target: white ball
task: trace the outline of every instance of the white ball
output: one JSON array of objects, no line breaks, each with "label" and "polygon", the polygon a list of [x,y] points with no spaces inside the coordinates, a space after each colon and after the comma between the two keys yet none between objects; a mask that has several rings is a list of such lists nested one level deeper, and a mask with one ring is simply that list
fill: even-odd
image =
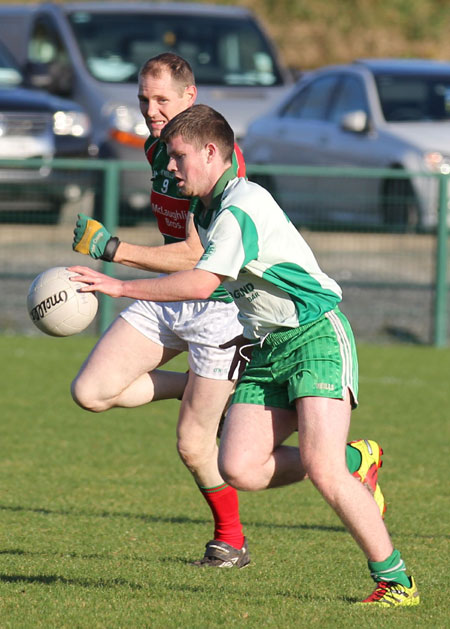
[{"label": "white ball", "polygon": [[68,279],[77,275],[63,267],[54,267],[43,272],[35,278],[30,287],[27,298],[27,306],[30,317],[34,324],[43,332],[52,336],[62,337],[76,334],[82,331],[93,321],[98,309],[98,300],[94,293],[82,293],[77,290],[85,284]]}]

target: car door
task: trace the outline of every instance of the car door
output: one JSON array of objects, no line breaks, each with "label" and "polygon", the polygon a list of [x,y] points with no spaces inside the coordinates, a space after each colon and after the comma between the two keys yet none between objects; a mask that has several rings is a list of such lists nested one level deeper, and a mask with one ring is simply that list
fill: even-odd
[{"label": "car door", "polygon": [[[337,85],[337,76],[325,75],[313,80],[296,92],[283,108],[272,130],[272,163],[299,166],[321,166],[325,164],[321,143],[324,130],[330,123],[326,120],[328,107]],[[318,197],[321,186],[320,178],[312,175],[279,175],[275,177],[277,196],[286,211],[297,220],[298,215],[303,224],[319,222],[322,211]]]},{"label": "car door", "polygon": [[[330,166],[356,168],[382,166],[376,151],[377,134],[371,125],[372,116],[363,78],[357,75],[343,74],[327,114],[329,124],[323,134],[321,142],[323,162]],[[337,223],[360,224],[372,223],[378,219],[378,180],[372,177],[363,177],[343,175],[323,180],[323,193],[333,200],[332,217]],[[345,116],[361,112],[365,115],[366,124],[358,128],[344,124]]]}]

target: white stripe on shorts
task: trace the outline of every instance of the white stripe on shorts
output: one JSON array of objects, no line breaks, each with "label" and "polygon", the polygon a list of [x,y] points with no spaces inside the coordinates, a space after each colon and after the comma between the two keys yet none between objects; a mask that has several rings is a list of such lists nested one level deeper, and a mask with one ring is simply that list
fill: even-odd
[{"label": "white stripe on shorts", "polygon": [[342,388],[344,392],[347,387],[353,394],[353,366],[351,345],[344,327],[337,314],[333,311],[329,311],[325,315],[330,322],[336,334],[338,341],[343,364],[342,375]]}]

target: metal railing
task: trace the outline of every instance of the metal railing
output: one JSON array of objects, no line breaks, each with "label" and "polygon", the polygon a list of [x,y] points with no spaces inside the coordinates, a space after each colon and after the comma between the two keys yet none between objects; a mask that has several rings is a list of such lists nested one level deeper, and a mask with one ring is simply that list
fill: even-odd
[{"label": "metal railing", "polygon": [[[426,262],[430,269],[421,281],[417,283],[417,273],[413,270],[410,274],[412,278],[395,280],[394,273],[397,269],[392,269],[393,278],[386,279],[381,272],[379,279],[367,275],[359,277],[355,271],[360,263],[344,262],[338,281],[345,286],[352,286],[362,289],[387,288],[392,291],[402,288],[426,290],[432,312],[430,318],[431,333],[427,341],[438,347],[447,346],[449,306],[448,287],[449,259],[448,254],[449,198],[450,175],[434,173],[420,173],[387,169],[303,167],[285,166],[259,166],[250,164],[246,166],[249,179],[266,175],[298,178],[299,182],[315,177],[321,182],[334,177],[340,180],[344,178],[361,179],[408,180],[414,177],[431,178],[436,181],[436,224],[426,234],[427,257]],[[38,159],[19,162],[15,160],[0,160],[0,168],[26,168],[37,169],[43,166],[56,170],[70,171],[75,179],[82,173],[96,172],[100,175],[95,192],[102,200],[101,219],[113,234],[120,228],[120,175],[126,171],[149,171],[146,162],[134,162],[107,160],[55,159],[50,162]],[[307,226],[308,237],[316,242],[333,233],[334,259],[330,252],[329,244],[323,247],[322,255],[326,262],[330,256],[330,270],[324,269],[333,276],[333,262],[339,254],[340,236],[333,223],[323,223],[312,230]],[[115,307],[111,299],[101,296],[98,322],[99,330],[103,331],[115,316]],[[366,234],[377,233],[391,234],[393,239],[401,235],[395,225],[381,228],[370,226],[356,229],[354,225],[338,225],[340,233],[348,229]],[[19,275],[10,258],[6,269],[0,252],[0,278],[13,279]],[[407,264],[414,260],[414,242],[419,243],[420,234],[408,233],[409,256]],[[105,262],[100,265],[103,272],[111,276],[121,274],[117,266]],[[387,255],[392,257],[403,240],[393,240]],[[0,189],[9,185],[7,177],[0,180]],[[379,239],[369,246],[376,247],[382,243]],[[48,266],[54,266],[54,259],[48,259]],[[34,276],[35,269],[30,267],[30,277]],[[352,241],[357,243],[359,239],[356,235]],[[313,232],[318,227],[321,234]],[[313,249],[316,253],[316,246],[313,242]],[[380,249],[379,261],[383,255]],[[315,203],[310,198],[307,203]],[[425,240],[420,240],[421,247]],[[346,275],[353,275],[350,280]]]},{"label": "metal railing", "polygon": [[420,177],[437,180],[438,190],[436,209],[437,220],[434,231],[436,235],[436,257],[434,282],[435,290],[433,344],[438,347],[444,347],[447,343],[448,313],[448,239],[450,223],[450,173],[415,172],[398,169],[366,168],[332,167],[277,165],[263,166],[249,164],[247,168],[247,174],[249,178],[259,175],[298,177],[332,178],[347,177],[379,179],[408,180],[414,177]]}]

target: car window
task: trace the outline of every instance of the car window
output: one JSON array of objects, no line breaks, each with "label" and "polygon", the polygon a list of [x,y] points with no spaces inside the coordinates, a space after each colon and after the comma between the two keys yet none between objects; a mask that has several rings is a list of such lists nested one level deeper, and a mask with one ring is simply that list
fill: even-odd
[{"label": "car window", "polygon": [[397,73],[377,75],[375,79],[383,114],[387,122],[429,121],[450,120],[450,75],[433,75],[407,74],[403,75]]},{"label": "car window", "polygon": [[292,99],[284,108],[282,112],[282,117],[290,117],[307,120],[325,120],[331,97],[337,85],[337,76],[330,75],[316,79],[295,95]]},{"label": "car window", "polygon": [[283,84],[283,79],[269,45],[263,34],[253,20],[208,16],[197,16],[157,13],[96,13],[80,10],[69,14],[69,20],[90,73],[99,81],[114,82],[135,82],[140,68],[148,58],[164,52],[175,52],[188,60],[192,67],[198,84],[241,86],[273,86]]},{"label": "car window", "polygon": [[24,81],[22,75],[15,62],[6,48],[0,45],[0,87],[16,86],[19,85]]},{"label": "car window", "polygon": [[49,24],[45,18],[41,18],[36,21],[30,40],[28,50],[28,59],[33,62],[43,63],[46,64],[56,62],[67,62],[67,54],[66,50],[54,28]]},{"label": "car window", "polygon": [[361,79],[348,76],[343,78],[340,84],[335,98],[329,112],[329,119],[338,124],[345,114],[359,110],[368,113],[368,108],[367,99],[363,83]]},{"label": "car window", "polygon": [[29,42],[27,54],[29,62],[42,64],[50,66],[52,75],[58,77],[58,93],[61,95],[70,95],[72,88],[72,72],[65,43],[61,39],[50,18],[45,17],[41,17],[36,20]]}]

